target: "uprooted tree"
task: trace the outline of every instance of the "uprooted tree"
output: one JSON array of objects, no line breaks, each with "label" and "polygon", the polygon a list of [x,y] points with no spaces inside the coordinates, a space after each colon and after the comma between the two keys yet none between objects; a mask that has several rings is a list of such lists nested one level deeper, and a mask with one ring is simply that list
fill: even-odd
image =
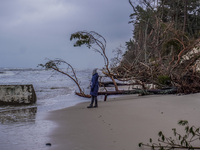
[{"label": "uprooted tree", "polygon": [[198,0],[189,1],[185,0],[176,0],[172,1],[164,0],[139,0],[136,4],[130,0],[128,1],[133,9],[133,13],[130,15],[131,21],[134,27],[133,35],[133,39],[126,43],[128,51],[124,55],[123,59],[119,66],[114,69],[116,74],[123,77],[131,77],[144,83],[144,85],[149,83],[155,85],[159,88],[172,87],[177,87],[178,92],[185,93],[191,93],[200,92],[200,28],[200,4]]},{"label": "uprooted tree", "polygon": [[[90,98],[91,96],[84,93],[84,92],[80,86],[80,83],[76,75],[76,71],[74,69],[70,64],[63,60],[59,59],[55,59],[53,60],[49,60],[44,64],[40,64],[38,65],[46,69],[50,69],[56,71],[65,75],[69,77],[77,86],[79,90],[79,92],[74,92],[78,95],[82,97],[85,97]],[[64,65],[62,64],[66,65],[65,70],[64,69],[60,69],[62,68],[58,66],[62,65]]]},{"label": "uprooted tree", "polygon": [[117,84],[114,78],[115,75],[110,71],[109,66],[109,60],[106,54],[106,42],[105,38],[101,35],[94,31],[79,31],[72,34],[70,40],[76,40],[76,42],[74,44],[75,47],[85,45],[90,49],[90,48],[94,50],[96,52],[100,54],[103,58],[105,66],[105,71],[102,72],[111,79],[115,87],[116,92],[119,91],[118,88]]}]

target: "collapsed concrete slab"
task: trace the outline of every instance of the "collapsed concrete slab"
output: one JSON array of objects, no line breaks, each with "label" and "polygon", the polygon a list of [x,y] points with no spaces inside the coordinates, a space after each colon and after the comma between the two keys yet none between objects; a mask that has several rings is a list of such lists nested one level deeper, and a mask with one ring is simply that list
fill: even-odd
[{"label": "collapsed concrete slab", "polygon": [[33,89],[33,85],[0,85],[0,104],[3,105],[9,104],[10,105],[19,105],[30,104],[34,104],[36,101],[37,100],[34,88]]}]

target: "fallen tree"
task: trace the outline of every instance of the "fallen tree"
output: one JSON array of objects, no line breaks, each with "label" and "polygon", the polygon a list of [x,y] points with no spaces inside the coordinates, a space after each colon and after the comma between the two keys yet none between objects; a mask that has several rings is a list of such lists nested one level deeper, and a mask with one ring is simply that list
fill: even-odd
[{"label": "fallen tree", "polygon": [[145,95],[160,94],[176,94],[177,92],[177,88],[173,87],[170,88],[156,89],[143,90],[145,89],[138,89],[126,90],[112,91],[98,92],[98,95],[105,95],[104,101],[108,100],[107,99],[107,96],[110,95],[123,95],[134,94]]},{"label": "fallen tree", "polygon": [[[112,81],[108,81],[106,82],[99,82],[99,86],[102,87],[113,87],[114,85]],[[135,83],[130,84],[126,83],[120,83],[116,82],[116,85],[119,86],[126,86],[135,85],[139,85]]]},{"label": "fallen tree", "polygon": [[[91,96],[84,93],[84,92],[80,86],[78,79],[76,75],[76,73],[74,69],[70,64],[63,60],[59,59],[54,59],[56,60],[47,60],[49,61],[44,64],[40,64],[38,65],[46,69],[50,69],[56,71],[69,77],[77,86],[79,90],[79,92],[75,92],[76,95],[83,97],[90,98]],[[59,66],[62,64],[64,64],[68,67],[66,67],[64,72],[63,69],[59,68]]]}]

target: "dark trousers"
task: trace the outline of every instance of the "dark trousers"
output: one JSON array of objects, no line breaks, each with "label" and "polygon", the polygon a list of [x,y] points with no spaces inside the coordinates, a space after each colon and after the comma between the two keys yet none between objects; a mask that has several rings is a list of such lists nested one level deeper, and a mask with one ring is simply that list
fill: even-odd
[{"label": "dark trousers", "polygon": [[90,107],[91,105],[92,107],[94,102],[95,102],[95,106],[98,106],[97,96],[92,96],[91,101]]}]

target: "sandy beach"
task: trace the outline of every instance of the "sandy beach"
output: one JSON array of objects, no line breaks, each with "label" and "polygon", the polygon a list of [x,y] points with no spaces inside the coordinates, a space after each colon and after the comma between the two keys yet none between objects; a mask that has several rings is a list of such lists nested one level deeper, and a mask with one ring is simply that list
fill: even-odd
[{"label": "sandy beach", "polygon": [[53,144],[48,149],[55,150],[135,150],[139,149],[138,144],[139,142],[148,143],[151,137],[155,142],[157,139],[157,133],[162,130],[167,135],[172,136],[172,128],[176,128],[182,132],[183,128],[176,123],[180,120],[188,120],[191,125],[200,126],[199,118],[200,112],[200,94],[191,94],[189,95],[180,95],[182,96],[173,95],[140,96],[134,95],[121,96],[117,98],[108,98],[107,102],[99,101],[99,107],[90,109],[85,107],[90,103],[82,103],[72,107],[56,111],[50,112],[47,119],[57,123],[57,127],[49,134],[50,139],[49,143]]}]

